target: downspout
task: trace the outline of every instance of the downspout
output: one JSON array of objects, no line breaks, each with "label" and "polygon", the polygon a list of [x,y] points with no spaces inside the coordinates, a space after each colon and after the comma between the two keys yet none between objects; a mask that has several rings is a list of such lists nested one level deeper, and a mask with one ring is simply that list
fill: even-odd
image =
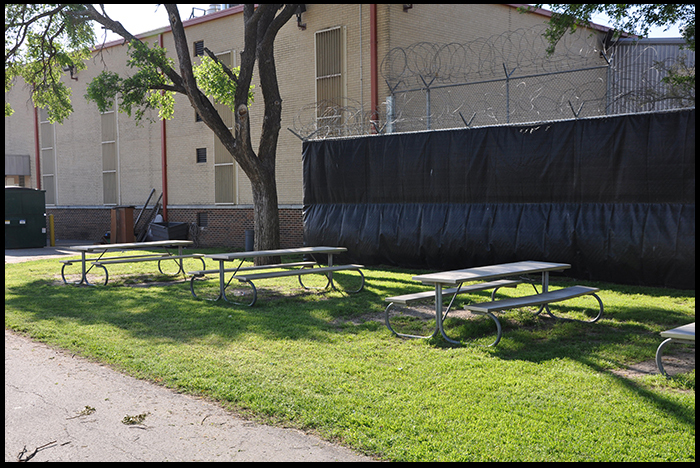
[{"label": "downspout", "polygon": [[378,108],[378,75],[377,52],[377,4],[370,4],[370,52],[371,94],[371,115],[370,120],[377,122],[379,117]]},{"label": "downspout", "polygon": [[35,151],[35,155],[36,173],[35,178],[36,180],[35,185],[37,189],[41,189],[40,161],[40,152],[39,129],[39,121],[38,110],[36,106],[34,106],[34,129]]},{"label": "downspout", "polygon": [[[165,118],[161,118],[161,159],[162,181],[162,215],[164,223],[168,221],[168,215],[167,211],[168,203],[167,166],[167,147],[166,122]],[[162,32],[159,36],[159,47],[163,48],[164,46],[163,36]]]}]

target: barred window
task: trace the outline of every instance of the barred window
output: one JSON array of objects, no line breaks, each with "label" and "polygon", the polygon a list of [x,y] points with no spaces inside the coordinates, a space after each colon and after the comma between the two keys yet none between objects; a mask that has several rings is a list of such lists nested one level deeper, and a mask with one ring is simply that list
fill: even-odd
[{"label": "barred window", "polygon": [[197,213],[197,225],[200,227],[207,227],[208,225],[208,213],[206,212],[201,212]]},{"label": "barred window", "polygon": [[205,163],[207,160],[207,149],[205,148],[197,148],[196,151],[196,162],[199,163]]},{"label": "barred window", "polygon": [[340,27],[315,32],[316,85],[317,121],[317,127],[327,126],[335,127],[341,124],[341,119],[338,108],[343,106],[343,100],[346,95],[344,71],[345,62],[344,29]]},{"label": "barred window", "polygon": [[[236,204],[238,199],[237,176],[237,166],[228,150],[224,146],[221,142],[218,137],[214,136],[213,156],[214,164],[215,204]],[[229,130],[233,132],[234,119],[232,110],[227,106],[215,101],[214,106]],[[215,54],[217,58],[228,67],[232,68],[236,66],[235,59],[236,55],[233,50]]]},{"label": "barred window", "polygon": [[193,46],[194,54],[195,57],[204,55],[204,41],[196,41]]},{"label": "barred window", "polygon": [[115,109],[113,108],[101,114],[101,137],[102,159],[103,189],[103,204],[108,205],[116,205],[119,199],[118,188],[118,149],[116,140],[117,130],[117,121]]}]

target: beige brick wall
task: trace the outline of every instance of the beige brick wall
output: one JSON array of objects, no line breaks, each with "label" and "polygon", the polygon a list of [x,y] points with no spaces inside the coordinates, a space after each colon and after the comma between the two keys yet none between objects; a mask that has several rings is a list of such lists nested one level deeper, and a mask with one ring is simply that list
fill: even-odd
[{"label": "beige brick wall", "polygon": [[[274,45],[280,90],[283,101],[283,116],[277,154],[277,174],[279,201],[282,206],[298,208],[302,202],[302,141],[289,131],[303,107],[315,101],[314,32],[333,27],[344,27],[347,54],[345,80],[349,102],[358,103],[368,113],[370,109],[371,76],[370,71],[370,6],[355,4],[310,4],[301,18],[307,29],[300,29],[294,16],[281,30]],[[105,68],[122,74],[131,72],[126,66],[126,47],[117,45],[106,49],[97,54],[75,80],[65,79],[71,87],[75,112],[61,125],[55,125],[57,165],[57,207],[103,207],[100,115],[94,103],[87,103],[83,98],[87,84]],[[379,65],[389,49],[422,41],[439,43],[465,42],[519,28],[528,27],[546,20],[543,16],[519,14],[515,8],[506,5],[416,4],[405,12],[402,4],[382,4],[377,6]],[[204,123],[195,121],[195,114],[186,97],[177,95],[174,118],[166,122],[168,203],[170,211],[214,208],[214,136]],[[161,151],[161,122],[143,120],[138,126],[131,117],[120,113],[118,120],[119,183],[119,205],[142,205],[151,189],[162,192]],[[201,40],[214,52],[235,51],[235,66],[239,63],[243,42],[243,15],[220,12],[186,28],[189,45]],[[5,153],[30,154],[34,161],[33,111],[26,88],[20,82],[6,97],[16,110],[15,115],[5,119]],[[255,100],[250,110],[253,143],[256,149],[263,115],[263,99],[256,76]],[[238,170],[238,204],[244,207],[252,205],[251,185],[244,173]],[[390,91],[380,75],[378,79],[380,107]],[[170,56],[175,58],[171,33],[167,32],[162,36]],[[195,152],[197,148],[207,148],[207,162],[197,164]],[[150,43],[157,41],[158,35],[146,39]]]},{"label": "beige brick wall", "polygon": [[27,89],[22,81],[14,86],[10,92],[5,93],[5,102],[10,103],[15,113],[10,117],[4,117],[5,131],[5,154],[29,155],[31,161],[30,166],[31,176],[25,178],[26,187],[37,188],[36,179],[36,154],[34,142],[35,121],[34,114],[34,108],[32,104]]},{"label": "beige brick wall", "polygon": [[[302,187],[301,140],[289,131],[301,108],[315,101],[314,35],[316,31],[338,26],[344,28],[346,40],[346,90],[351,102],[361,103],[367,113],[370,109],[370,6],[354,4],[309,4],[302,20],[307,29],[300,29],[294,17],[281,30],[275,45],[276,59],[283,105],[283,119],[277,158],[279,202],[283,205],[298,205],[302,203]],[[106,49],[95,56],[87,70],[79,72],[77,80],[65,80],[71,86],[75,111],[62,125],[56,125],[57,185],[57,205],[101,206],[102,194],[100,118],[95,105],[83,99],[87,84],[104,68],[126,74],[126,47],[117,46]],[[464,42],[500,33],[504,30],[531,26],[545,20],[541,16],[521,14],[507,5],[417,4],[405,12],[402,4],[382,4],[377,6],[379,63],[391,48],[419,42]],[[166,122],[168,199],[170,206],[214,205],[214,135],[202,122],[195,122],[195,114],[186,97],[177,95],[174,119]],[[119,178],[119,204],[142,204],[151,188],[162,191],[161,155],[161,123],[144,120],[139,126],[127,115],[119,113],[118,124]],[[219,16],[188,27],[186,31],[190,45],[199,40],[216,53],[233,50],[237,65],[243,44],[243,17],[239,14]],[[18,112],[11,118],[6,118],[6,152],[29,152],[34,158],[32,108],[27,102],[27,91],[18,85],[9,95]],[[256,148],[263,112],[262,94],[256,77],[255,101],[250,110],[253,141]],[[241,205],[252,205],[251,185],[243,172],[238,170],[238,200]],[[207,148],[208,160],[206,164],[196,164],[195,153],[197,148]],[[380,104],[390,92],[380,75],[378,82]],[[172,35],[168,31],[164,35],[164,45],[174,59]],[[145,39],[149,43],[157,42],[158,36]]]}]

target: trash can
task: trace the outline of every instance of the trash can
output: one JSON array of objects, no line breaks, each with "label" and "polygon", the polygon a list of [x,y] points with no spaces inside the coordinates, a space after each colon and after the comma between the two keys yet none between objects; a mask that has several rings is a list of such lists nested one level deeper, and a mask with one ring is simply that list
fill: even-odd
[{"label": "trash can", "polygon": [[245,250],[248,251],[254,251],[254,230],[252,229],[246,229],[245,232]]},{"label": "trash can", "polygon": [[118,206],[111,209],[111,224],[110,243],[132,243],[135,241],[134,228],[134,218],[133,216],[134,206]]},{"label": "trash can", "polygon": [[5,187],[5,249],[37,248],[46,246],[46,224],[45,201],[45,191],[22,187]]}]

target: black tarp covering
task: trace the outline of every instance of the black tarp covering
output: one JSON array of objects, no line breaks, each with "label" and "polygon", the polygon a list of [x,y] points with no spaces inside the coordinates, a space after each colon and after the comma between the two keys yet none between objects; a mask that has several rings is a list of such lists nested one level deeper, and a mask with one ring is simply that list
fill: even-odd
[{"label": "black tarp covering", "polygon": [[384,264],[443,270],[522,260],[539,260],[571,263],[571,277],[626,283],[695,289],[695,109],[554,122],[530,126],[506,126],[410,133],[304,142],[303,149],[304,181],[304,244],[347,246],[346,260],[367,264]]}]

